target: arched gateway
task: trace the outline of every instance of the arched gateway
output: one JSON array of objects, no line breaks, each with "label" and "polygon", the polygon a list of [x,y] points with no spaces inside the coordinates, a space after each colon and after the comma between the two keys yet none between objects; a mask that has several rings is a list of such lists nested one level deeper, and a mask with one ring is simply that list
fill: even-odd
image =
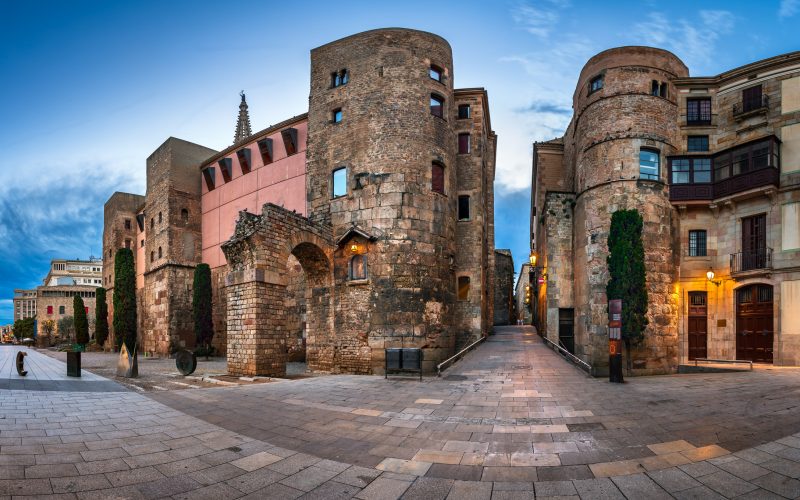
[{"label": "arched gateway", "polygon": [[231,271],[226,277],[228,343],[227,347],[228,371],[231,375],[285,376],[288,332],[287,313],[284,302],[287,292],[289,270],[287,264],[290,255],[294,256],[302,267],[306,281],[307,359],[310,370],[329,370],[332,362],[331,336],[332,327],[331,287],[333,278],[331,260],[334,249],[330,234],[330,227],[312,222],[308,219],[274,204],[265,204],[261,216],[241,211],[233,237],[222,246]]}]

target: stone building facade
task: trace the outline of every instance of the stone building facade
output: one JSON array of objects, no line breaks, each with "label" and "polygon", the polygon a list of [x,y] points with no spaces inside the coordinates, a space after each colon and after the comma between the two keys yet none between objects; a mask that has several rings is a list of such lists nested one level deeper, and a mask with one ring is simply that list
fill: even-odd
[{"label": "stone building facade", "polygon": [[[140,309],[142,343],[163,354],[168,339],[183,340],[181,310],[191,310],[191,293],[184,294],[191,269],[202,260],[211,266],[214,289],[214,319],[217,347],[227,352],[229,372],[239,375],[283,375],[287,351],[302,344],[310,370],[355,373],[382,373],[385,347],[422,347],[427,371],[491,328],[494,308],[494,244],[493,195],[496,137],[491,128],[487,92],[482,88],[454,89],[452,51],[445,39],[429,33],[403,29],[383,29],[357,34],[312,50],[309,111],[243,138],[219,153],[193,145],[185,152],[186,166],[179,175],[197,191],[150,180],[179,166],[161,159],[158,150],[148,161],[148,194],[134,211],[144,222],[136,228],[137,270],[145,260]],[[106,213],[106,235],[131,212],[119,196],[118,208]],[[104,252],[118,248],[124,236],[104,237]],[[163,213],[162,235],[151,220]],[[245,106],[240,109],[239,126],[247,119]],[[183,208],[188,209],[188,223],[178,216]],[[169,139],[173,150],[179,140]]]},{"label": "stone building facade", "polygon": [[[522,263],[515,287],[516,320],[521,322],[526,325],[530,325],[534,324],[532,310],[536,306],[536,302],[533,298],[533,287],[531,287],[530,279],[531,275],[530,270],[530,263]],[[530,290],[530,296],[527,294]]]},{"label": "stone building facade", "polygon": [[742,359],[795,366],[800,360],[798,325],[789,314],[799,290],[798,215],[799,124],[800,52],[760,61],[713,77],[689,77],[687,67],[671,52],[647,47],[622,47],[602,52],[589,60],[583,69],[573,99],[574,116],[563,138],[534,144],[531,247],[539,253],[547,280],[538,291],[537,322],[543,335],[554,341],[574,333],[574,352],[592,365],[597,374],[607,373],[607,241],[611,215],[619,209],[637,208],[643,217],[646,277],[649,300],[645,340],[629,352],[635,374],[671,373],[680,363],[697,358]]},{"label": "stone building facade", "polygon": [[515,270],[511,251],[507,249],[495,249],[495,275],[494,298],[494,310],[493,323],[498,326],[505,325],[516,324],[516,305],[514,299],[514,278]]}]

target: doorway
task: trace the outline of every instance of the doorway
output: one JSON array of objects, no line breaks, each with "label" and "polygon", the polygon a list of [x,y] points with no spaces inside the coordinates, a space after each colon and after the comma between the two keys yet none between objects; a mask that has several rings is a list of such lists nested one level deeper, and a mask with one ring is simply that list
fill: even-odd
[{"label": "doorway", "polygon": [[559,342],[566,350],[572,354],[575,354],[574,329],[574,309],[570,308],[566,309],[559,309]]},{"label": "doorway", "polygon": [[707,292],[689,292],[688,329],[688,360],[707,359]]},{"label": "doorway", "polygon": [[774,331],[773,326],[773,289],[771,285],[755,284],[736,289],[736,359],[764,363],[773,363],[773,356]]}]

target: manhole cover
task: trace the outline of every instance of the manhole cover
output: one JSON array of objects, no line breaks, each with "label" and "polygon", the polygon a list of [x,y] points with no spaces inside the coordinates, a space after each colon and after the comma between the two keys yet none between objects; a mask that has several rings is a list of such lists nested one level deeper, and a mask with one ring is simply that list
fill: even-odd
[{"label": "manhole cover", "polygon": [[467,376],[461,375],[449,375],[443,378],[446,380],[453,381],[462,381],[467,380]]},{"label": "manhole cover", "polygon": [[531,369],[531,365],[515,365],[513,368],[513,369],[518,370],[529,370]]}]

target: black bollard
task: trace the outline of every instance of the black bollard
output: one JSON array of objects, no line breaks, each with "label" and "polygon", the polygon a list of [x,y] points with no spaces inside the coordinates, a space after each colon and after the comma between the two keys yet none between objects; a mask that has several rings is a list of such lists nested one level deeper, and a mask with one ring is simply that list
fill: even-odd
[{"label": "black bollard", "polygon": [[18,374],[23,377],[27,375],[27,371],[24,368],[24,361],[27,353],[22,351],[18,351],[16,358],[16,369]]}]

